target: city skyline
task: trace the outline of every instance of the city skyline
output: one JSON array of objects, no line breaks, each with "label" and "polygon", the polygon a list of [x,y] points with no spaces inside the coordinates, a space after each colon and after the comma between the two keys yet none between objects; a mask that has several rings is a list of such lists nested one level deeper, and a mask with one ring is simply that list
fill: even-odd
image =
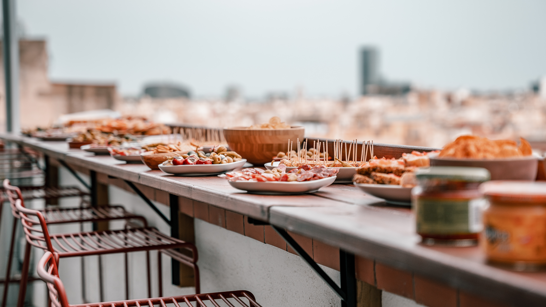
[{"label": "city skyline", "polygon": [[[139,95],[145,83],[157,81],[172,81],[186,85],[197,96],[224,96],[227,86],[239,85],[249,97],[262,97],[269,92],[291,92],[298,87],[304,87],[308,95],[336,97],[346,93],[354,97],[359,91],[359,49],[365,45],[374,45],[381,51],[381,76],[392,81],[407,81],[424,88],[455,89],[461,87],[480,90],[524,89],[546,73],[546,42],[538,38],[546,24],[540,13],[546,10],[546,3],[540,1],[496,2],[489,0],[478,3],[463,1],[441,3],[425,0],[408,3],[399,0],[386,3],[351,1],[332,3],[325,1],[265,1],[259,5],[247,0],[235,0],[228,4],[212,0],[196,3],[185,1],[162,1],[160,6],[146,1],[95,1],[91,3],[56,0],[41,1],[23,0],[18,2],[18,16],[25,24],[28,36],[47,37],[50,48],[50,75],[52,79],[97,80],[115,80],[122,95]],[[489,10],[494,3],[496,11]],[[99,15],[101,23],[94,22]]]}]

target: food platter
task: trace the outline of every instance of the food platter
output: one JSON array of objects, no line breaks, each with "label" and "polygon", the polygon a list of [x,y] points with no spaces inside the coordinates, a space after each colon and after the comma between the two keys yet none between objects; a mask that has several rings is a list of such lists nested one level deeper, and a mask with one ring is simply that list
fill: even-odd
[{"label": "food platter", "polygon": [[522,157],[487,159],[457,158],[437,157],[439,156],[430,156],[431,166],[444,166],[467,167],[479,167],[487,169],[490,172],[492,180],[515,180],[534,181],[537,175],[537,171],[540,157],[534,156],[534,155]]},{"label": "food platter", "polygon": [[[353,178],[356,173],[357,167],[335,167],[333,168],[338,169],[337,177],[334,183],[351,183],[353,182]],[[269,170],[276,168],[279,164],[280,162],[268,162],[270,163],[265,163],[264,166]],[[297,168],[298,167],[286,167],[287,172]]]},{"label": "food platter", "polygon": [[211,175],[215,175],[241,168],[245,165],[247,159],[243,159],[240,161],[224,164],[207,164],[185,165],[164,165],[167,163],[165,162],[159,165],[159,169],[166,173],[175,175],[184,176],[196,176]]},{"label": "food platter", "polygon": [[324,187],[331,185],[335,181],[336,177],[331,177],[312,181],[294,182],[262,182],[240,181],[228,181],[231,186],[237,189],[257,194],[301,194],[314,192]]},{"label": "food platter", "polygon": [[143,164],[142,160],[140,155],[130,155],[126,156],[118,155],[112,155],[113,158],[117,160],[124,161],[128,163],[141,164]]},{"label": "food platter", "polygon": [[368,194],[380,198],[384,199],[388,202],[391,202],[396,204],[400,204],[404,203],[410,206],[411,202],[411,195],[412,187],[404,187],[397,185],[368,184],[354,183],[357,187]]},{"label": "food platter", "polygon": [[39,139],[43,141],[58,142],[63,142],[70,138],[72,136],[70,135],[56,135],[54,136],[35,136]]},{"label": "food platter", "polygon": [[107,146],[97,145],[90,144],[82,146],[79,148],[84,151],[93,153],[99,155],[106,155],[110,154],[109,151],[109,147]]}]

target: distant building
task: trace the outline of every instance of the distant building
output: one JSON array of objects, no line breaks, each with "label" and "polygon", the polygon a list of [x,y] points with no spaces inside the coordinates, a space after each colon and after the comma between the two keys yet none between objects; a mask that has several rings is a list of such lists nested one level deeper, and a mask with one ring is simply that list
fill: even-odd
[{"label": "distant building", "polygon": [[[48,70],[49,58],[47,50],[47,41],[42,39],[19,39],[19,59],[20,63],[19,82],[20,93],[19,98],[22,128],[31,128],[39,126],[47,126],[53,124],[61,115],[76,112],[103,109],[114,109],[118,99],[117,89],[115,83],[93,82],[55,82],[50,80]],[[0,129],[4,129],[5,97],[4,89],[1,85],[0,90]],[[4,85],[3,55],[0,41],[0,82]]]},{"label": "distant building", "polygon": [[360,93],[362,96],[369,95],[403,95],[407,93],[411,90],[411,86],[409,83],[401,82],[393,83],[382,79],[379,70],[379,51],[374,47],[362,47],[360,51]]},{"label": "distant building", "polygon": [[66,102],[66,113],[72,113],[105,109],[114,109],[117,95],[116,83],[106,83],[102,84],[78,82],[51,82],[51,96],[55,99],[60,99]]},{"label": "distant building", "polygon": [[379,69],[379,53],[377,49],[373,47],[363,47],[360,51],[360,91],[361,95],[365,95],[369,94],[369,85],[376,85],[380,82]]},{"label": "distant building", "polygon": [[161,99],[170,98],[190,98],[190,91],[185,87],[181,85],[172,83],[163,83],[157,82],[159,83],[151,83],[144,86],[143,94],[152,98],[157,98]]}]

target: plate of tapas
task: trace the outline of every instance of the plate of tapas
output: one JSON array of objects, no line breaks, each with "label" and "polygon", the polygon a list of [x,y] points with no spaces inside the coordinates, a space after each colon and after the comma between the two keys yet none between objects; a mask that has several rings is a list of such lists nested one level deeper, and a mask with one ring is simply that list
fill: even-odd
[{"label": "plate of tapas", "polygon": [[280,165],[279,167],[271,170],[265,170],[258,168],[247,168],[239,171],[229,172],[224,175],[231,186],[237,189],[258,194],[301,194],[315,192],[324,187],[331,185],[336,180],[337,169],[328,168],[323,166],[314,166],[304,165],[287,172],[285,165]]},{"label": "plate of tapas", "polygon": [[108,150],[110,154],[114,159],[127,162],[128,163],[142,164],[143,163],[140,155],[145,150],[138,148],[117,148],[109,147]]},{"label": "plate of tapas", "polygon": [[[166,161],[159,165],[160,170],[166,173],[175,175],[186,176],[195,176],[212,175],[216,175],[237,169],[242,167],[246,164],[246,159],[242,159],[238,161],[229,163],[221,164],[213,164],[203,159],[195,159],[192,163],[194,164],[172,164],[175,163],[188,163],[183,161],[192,158],[180,159],[175,158],[171,161]],[[180,161],[182,162],[175,162]]]},{"label": "plate of tapas", "polygon": [[329,147],[328,142],[316,142],[313,147],[308,149],[307,141],[302,143],[300,148],[299,140],[297,140],[297,150],[291,150],[292,144],[288,144],[289,149],[287,153],[279,152],[276,156],[273,161],[265,164],[266,169],[272,169],[282,165],[286,165],[286,171],[290,171],[297,168],[302,165],[320,165],[338,170],[336,177],[335,183],[352,183],[357,169],[364,164],[369,153],[373,156],[373,141],[363,142],[360,146],[360,152],[357,150],[359,146],[357,139],[350,142],[345,142],[341,140],[337,140],[332,143],[333,153],[328,151]]},{"label": "plate of tapas", "polygon": [[380,198],[384,199],[388,202],[395,202],[411,204],[411,195],[412,187],[405,187],[398,185],[392,185],[370,184],[361,184],[355,182],[354,184],[360,189],[370,195]]},{"label": "plate of tapas", "polygon": [[540,157],[533,154],[532,148],[529,142],[521,137],[518,144],[515,140],[491,140],[486,138],[470,135],[463,135],[447,145],[436,155],[430,157],[432,166],[480,167],[487,169],[491,175],[491,180],[514,180],[535,181],[539,167],[539,163]]},{"label": "plate of tapas", "polygon": [[365,192],[373,196],[384,199],[389,203],[402,204],[411,205],[411,189],[417,185],[414,172],[418,167],[430,167],[429,153],[413,152],[411,153],[404,153],[400,159],[373,158],[363,164],[356,170],[357,174],[355,175],[353,180],[355,185]]},{"label": "plate of tapas", "polygon": [[207,154],[198,146],[196,145],[195,150],[177,154],[158,165],[159,169],[166,173],[183,176],[195,176],[214,175],[231,171],[243,167],[247,160],[242,158],[239,154],[233,151],[228,151],[225,146],[217,146],[212,148]]}]

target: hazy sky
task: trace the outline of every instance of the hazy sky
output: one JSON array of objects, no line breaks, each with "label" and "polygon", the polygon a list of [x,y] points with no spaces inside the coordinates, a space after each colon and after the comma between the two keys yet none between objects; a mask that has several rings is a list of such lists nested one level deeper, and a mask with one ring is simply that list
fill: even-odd
[{"label": "hazy sky", "polygon": [[416,84],[429,87],[454,88],[464,86],[479,89],[523,88],[546,72],[546,1],[542,0],[384,0],[380,1],[350,0],[63,0],[17,0],[18,14],[30,36],[42,36],[48,39],[50,55],[50,74],[53,79],[71,80],[116,81],[122,94],[138,94],[144,82],[158,80],[176,81],[188,85],[195,95],[223,95],[226,85],[235,84],[242,86],[245,94],[260,97],[270,91],[291,91],[298,86],[303,86],[307,94],[322,95],[356,94],[358,90],[358,48],[363,45],[375,45],[381,49],[381,71],[386,78],[393,80],[409,80]]}]

